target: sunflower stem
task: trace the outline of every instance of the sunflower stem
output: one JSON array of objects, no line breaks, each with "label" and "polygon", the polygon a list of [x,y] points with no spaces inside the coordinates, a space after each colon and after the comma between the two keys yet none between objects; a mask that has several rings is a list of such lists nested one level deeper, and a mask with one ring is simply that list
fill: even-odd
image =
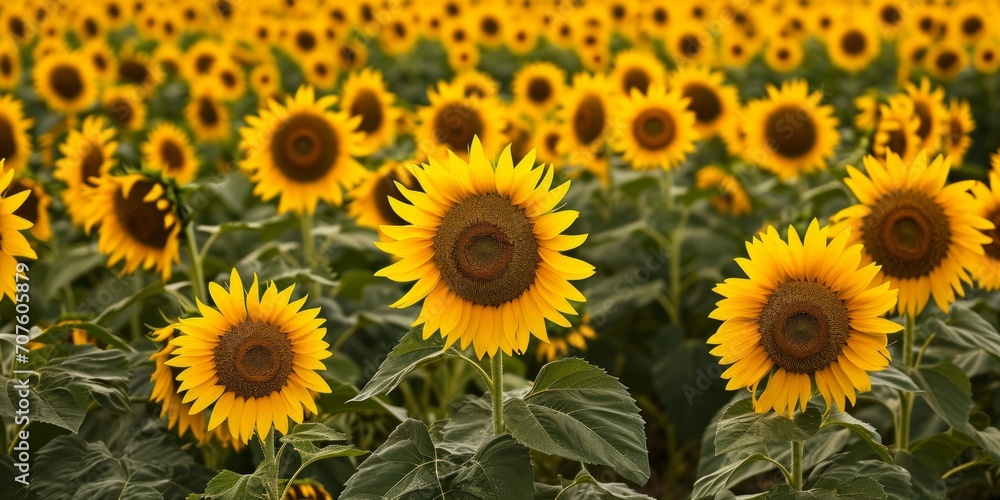
[{"label": "sunflower stem", "polygon": [[803,450],[804,445],[803,441],[791,441],[791,467],[789,481],[790,486],[797,491],[801,491],[803,487],[803,472],[802,468]]},{"label": "sunflower stem", "polygon": [[675,313],[671,318],[671,323],[676,326],[681,325],[681,318],[680,313],[682,309],[680,302],[682,289],[681,282],[681,258],[682,246],[688,214],[690,214],[686,208],[682,211],[676,226],[670,233],[669,263],[670,267],[669,271],[670,277],[670,301],[673,305]]},{"label": "sunflower stem", "polygon": [[[312,212],[307,212],[301,215],[300,221],[303,243],[303,255],[305,266],[311,270],[316,267],[315,256],[315,240],[313,236],[314,216]],[[313,281],[311,289],[311,294],[314,300],[319,298],[320,292],[320,286],[318,282]]]},{"label": "sunflower stem", "polygon": [[[907,391],[900,391],[899,421],[896,430],[896,438],[897,448],[901,450],[908,450],[909,444],[911,416],[913,401],[913,394]],[[912,314],[907,314],[903,334],[903,342],[902,346],[903,354],[903,364],[908,368],[913,367],[914,333],[914,327],[915,319]]]},{"label": "sunflower stem", "polygon": [[504,432],[503,409],[503,353],[497,352],[491,359],[492,382],[491,393],[493,404],[493,412],[494,434],[500,434]]},{"label": "sunflower stem", "polygon": [[281,500],[278,495],[280,490],[279,486],[278,467],[276,460],[274,441],[274,430],[273,425],[267,431],[266,436],[262,437],[258,428],[257,435],[264,457],[266,464],[269,480],[264,483],[268,499]]},{"label": "sunflower stem", "polygon": [[198,250],[194,227],[194,223],[189,223],[186,228],[185,231],[190,262],[190,278],[193,283],[193,288],[196,298],[203,301],[207,299],[207,292],[202,265],[201,256]]}]

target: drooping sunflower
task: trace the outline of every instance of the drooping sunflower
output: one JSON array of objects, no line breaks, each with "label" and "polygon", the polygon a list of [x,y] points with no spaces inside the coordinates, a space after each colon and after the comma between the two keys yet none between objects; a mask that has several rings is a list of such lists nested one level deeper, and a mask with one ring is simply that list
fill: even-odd
[{"label": "drooping sunflower", "polygon": [[904,163],[910,163],[921,149],[922,141],[917,132],[920,126],[920,118],[914,114],[912,100],[902,95],[889,96],[888,102],[879,106],[879,115],[872,146],[873,154],[880,159],[884,159],[891,151],[901,157]]},{"label": "drooping sunflower", "polygon": [[614,60],[614,68],[609,77],[614,91],[623,96],[629,96],[632,88],[638,89],[641,93],[645,93],[650,85],[666,86],[666,71],[663,65],[652,52],[632,49],[616,53]]},{"label": "drooping sunflower", "polygon": [[881,266],[877,280],[899,289],[899,302],[895,310],[915,316],[921,312],[932,295],[941,311],[946,311],[957,295],[963,296],[962,282],[971,282],[969,268],[983,252],[983,246],[991,241],[982,231],[994,229],[993,224],[975,213],[975,201],[968,192],[976,181],[961,181],[946,185],[951,159],[940,155],[930,163],[927,152],[923,150],[912,163],[904,163],[898,155],[890,153],[883,164],[870,155],[864,158],[867,175],[852,166],[848,167],[849,177],[844,181],[860,202],[842,210],[832,218],[834,233],[850,227],[850,243],[863,243],[863,263],[874,262]]},{"label": "drooping sunflower", "polygon": [[[730,391],[745,387],[751,391],[755,412],[763,413],[773,409],[779,414],[790,417],[797,407],[804,412],[815,388],[822,395],[828,410],[835,406],[841,410],[846,409],[845,400],[855,403],[857,392],[871,391],[869,372],[885,369],[889,364],[890,354],[886,347],[888,334],[901,330],[903,326],[881,317],[896,304],[896,290],[875,279],[879,266],[862,262],[862,247],[851,242],[849,230],[838,234],[813,219],[802,239],[792,225],[785,243],[772,225],[747,245],[749,257],[736,260],[749,278],[728,278],[713,290],[724,297],[709,317],[724,322],[707,343],[715,346],[710,353],[721,358],[718,363],[731,366],[722,374]],[[757,390],[766,377],[766,386],[761,394]]]},{"label": "drooping sunflower", "polygon": [[141,149],[145,165],[153,169],[163,171],[164,175],[176,179],[178,183],[185,184],[191,181],[197,173],[199,165],[196,153],[186,133],[174,124],[164,122],[157,125],[149,133],[146,141],[142,144]]},{"label": "drooping sunflower", "polygon": [[32,74],[35,89],[51,109],[66,113],[76,113],[90,106],[97,99],[97,78],[90,61],[80,54],[67,52],[57,52],[36,61]]},{"label": "drooping sunflower", "polygon": [[196,138],[201,141],[223,141],[228,139],[231,133],[232,126],[230,120],[229,108],[219,101],[211,89],[199,89],[194,92],[189,103],[184,109],[185,116],[194,131]]},{"label": "drooping sunflower", "polygon": [[31,146],[29,130],[33,125],[33,120],[24,116],[22,104],[12,96],[13,95],[0,95],[0,159],[6,159],[6,169],[17,171],[25,170],[31,155]]},{"label": "drooping sunflower", "polygon": [[392,143],[396,135],[396,126],[400,111],[394,106],[395,96],[388,91],[381,73],[370,69],[365,69],[360,72],[352,73],[343,85],[341,109],[345,110],[353,117],[362,117],[356,131],[363,135],[359,145],[361,154],[368,154]]},{"label": "drooping sunflower", "polygon": [[568,282],[593,275],[594,266],[559,253],[580,246],[586,235],[570,236],[560,234],[579,216],[575,211],[552,212],[568,190],[569,182],[551,189],[554,170],[535,165],[532,152],[515,166],[506,147],[494,168],[477,137],[472,144],[469,163],[453,155],[446,167],[432,157],[427,164],[411,169],[425,193],[400,188],[400,192],[411,204],[389,200],[395,211],[412,225],[382,227],[382,231],[395,241],[375,243],[381,249],[401,259],[376,273],[398,282],[418,281],[393,307],[409,307],[424,298],[424,304],[414,326],[423,325],[424,339],[440,331],[447,345],[458,342],[463,349],[473,345],[478,356],[525,351],[532,335],[547,341],[545,319],[564,327],[571,326],[563,314],[576,314],[566,299],[581,302],[586,299]]},{"label": "drooping sunflower", "polygon": [[20,177],[13,180],[6,195],[12,196],[25,191],[30,193],[21,206],[14,210],[14,215],[26,220],[32,224],[31,232],[34,237],[41,241],[49,241],[52,235],[49,209],[51,198],[41,183],[26,177]]},{"label": "drooping sunflower", "polygon": [[377,230],[384,225],[405,225],[406,221],[396,214],[389,202],[390,197],[401,202],[405,201],[396,184],[398,182],[407,189],[420,192],[420,187],[415,178],[403,163],[390,161],[376,171],[371,173],[356,187],[350,193],[351,200],[348,206],[348,212],[359,226],[367,227]]},{"label": "drooping sunflower", "polygon": [[583,314],[580,318],[579,323],[557,333],[548,335],[548,342],[539,342],[536,346],[536,360],[540,362],[549,362],[566,357],[572,350],[583,351],[587,350],[587,342],[597,338],[597,334],[592,325],[589,315]]},{"label": "drooping sunflower", "polygon": [[16,213],[30,195],[30,191],[22,191],[15,194],[8,192],[8,188],[11,184],[14,176],[14,170],[5,168],[3,159],[0,159],[0,203],[0,268],[2,275],[2,283],[0,283],[0,300],[5,296],[15,302],[15,276],[18,256],[37,260],[37,256],[22,232],[32,227],[32,223]]},{"label": "drooping sunflower", "polygon": [[905,87],[906,93],[913,102],[913,111],[919,120],[919,127],[917,133],[922,142],[922,147],[930,151],[936,151],[940,146],[947,122],[947,111],[944,101],[945,93],[943,88],[932,89],[930,79],[923,77],[919,86],[908,82]]},{"label": "drooping sunflower", "polygon": [[144,98],[145,94],[135,86],[126,85],[108,88],[104,90],[101,102],[105,113],[117,127],[131,131],[138,131],[145,127],[147,110]]},{"label": "drooping sunflower", "polygon": [[984,254],[977,257],[976,262],[970,268],[973,277],[981,288],[985,290],[995,290],[1000,289],[1000,156],[993,154],[993,169],[989,173],[989,186],[982,183],[976,183],[972,189],[978,207],[975,213],[994,224],[994,229],[985,231],[986,235],[993,240],[989,244],[983,244]]},{"label": "drooping sunflower", "polygon": [[565,89],[565,72],[553,63],[544,61],[525,64],[515,75],[512,85],[512,91],[515,101],[524,112],[533,116],[540,117],[554,110],[562,93]]},{"label": "drooping sunflower", "polygon": [[744,118],[747,147],[759,152],[756,162],[782,178],[790,178],[802,173],[809,173],[826,168],[826,160],[831,156],[840,139],[837,129],[838,121],[834,115],[832,106],[820,104],[823,96],[822,91],[810,92],[804,80],[785,82],[780,89],[769,85],[767,89],[767,98],[751,102],[746,106]]},{"label": "drooping sunflower", "polygon": [[867,22],[845,23],[835,28],[828,38],[827,48],[832,64],[848,72],[855,73],[867,68],[880,52],[881,39],[873,24]]},{"label": "drooping sunflower", "polygon": [[86,188],[96,186],[96,179],[107,175],[115,164],[114,156],[118,143],[114,141],[115,131],[103,117],[92,116],[85,119],[79,130],[75,129],[70,130],[64,143],[58,147],[63,156],[56,163],[55,177],[66,184],[67,188],[62,191],[62,198],[74,223],[82,226],[87,215],[88,193]]},{"label": "drooping sunflower", "polygon": [[177,392],[184,392],[182,403],[191,403],[190,413],[200,413],[211,406],[212,410],[207,429],[211,431],[226,421],[231,434],[244,443],[248,443],[256,430],[263,437],[272,427],[283,434],[288,432],[288,419],[301,424],[304,408],[314,413],[318,412],[312,392],[326,393],[332,390],[317,372],[326,369],[322,361],[332,355],[325,338],[324,318],[317,318],[319,308],[302,310],[306,299],[291,300],[294,285],[280,291],[272,281],[261,296],[256,274],[248,291],[244,290],[240,276],[234,268],[230,276],[229,291],[213,281],[208,288],[216,308],[199,302],[200,316],[179,319],[177,326],[180,334],[169,343],[176,347],[166,365],[184,370],[175,377],[181,383]]},{"label": "drooping sunflower", "polygon": [[494,99],[482,99],[466,96],[463,89],[459,86],[439,81],[436,91],[431,90],[428,94],[430,105],[419,109],[418,113],[421,123],[417,132],[418,150],[423,156],[444,158],[449,150],[467,160],[472,139],[476,136],[493,155],[500,151],[500,145],[506,142],[502,131],[505,127],[504,119],[498,102]]},{"label": "drooping sunflower", "polygon": [[13,90],[19,86],[22,72],[19,52],[17,46],[12,43],[0,43],[0,89],[5,90]]},{"label": "drooping sunflower", "polygon": [[336,96],[328,96],[317,99],[313,88],[304,86],[299,88],[294,97],[289,96],[284,105],[274,100],[259,110],[259,116],[247,116],[247,126],[241,129],[241,148],[247,154],[240,166],[247,171],[255,185],[254,192],[266,201],[280,196],[278,212],[313,213],[320,200],[339,206],[343,201],[343,190],[355,186],[365,176],[365,171],[355,158],[358,154],[361,135],[354,132],[362,117],[351,118],[344,112],[328,111],[336,102]]},{"label": "drooping sunflower", "polygon": [[732,175],[718,167],[710,165],[701,168],[696,172],[695,184],[698,189],[707,190],[716,190],[718,194],[710,197],[709,201],[718,212],[730,214],[737,217],[750,212],[751,208],[751,202],[745,190],[739,181]]},{"label": "drooping sunflower", "polygon": [[682,97],[688,99],[687,109],[695,114],[695,127],[703,139],[716,135],[721,128],[728,126],[728,121],[733,119],[735,112],[740,106],[738,93],[736,87],[724,84],[724,77],[723,73],[702,68],[694,67],[685,67],[670,75],[669,84],[671,88],[679,90]]},{"label": "drooping sunflower", "polygon": [[168,281],[172,272],[172,264],[179,261],[179,234],[181,227],[176,204],[168,197],[163,184],[155,179],[139,174],[118,175],[105,175],[91,179],[95,186],[84,188],[85,201],[84,228],[89,233],[99,226],[98,250],[109,256],[108,267],[113,266],[120,261],[124,261],[123,274],[129,274],[140,268],[160,272],[164,282]]},{"label": "drooping sunflower", "polygon": [[944,152],[953,158],[953,166],[959,166],[963,164],[964,157],[971,143],[970,133],[974,130],[976,125],[968,101],[952,99],[948,108],[948,116],[944,138]]},{"label": "drooping sunflower", "polygon": [[689,99],[682,96],[678,88],[667,92],[663,86],[653,85],[648,88],[645,95],[634,89],[629,99],[620,101],[620,121],[621,129],[615,132],[613,148],[623,153],[624,159],[637,169],[659,168],[666,170],[674,168],[695,150],[695,141],[701,138],[696,128],[696,114],[689,110]]},{"label": "drooping sunflower", "polygon": [[610,84],[605,77],[599,74],[593,75],[581,73],[574,76],[572,86],[568,89],[561,101],[558,117],[565,129],[560,142],[561,152],[575,156],[585,156],[594,152],[604,143],[611,124],[612,105],[609,96],[611,92]]}]

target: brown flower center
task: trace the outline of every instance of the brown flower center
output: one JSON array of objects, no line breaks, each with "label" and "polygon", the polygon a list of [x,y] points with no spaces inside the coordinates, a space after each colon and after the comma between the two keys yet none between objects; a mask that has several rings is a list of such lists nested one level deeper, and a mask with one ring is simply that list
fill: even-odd
[{"label": "brown flower center", "polygon": [[336,132],[324,118],[310,114],[297,114],[288,119],[283,126],[275,132],[270,145],[271,154],[275,164],[285,176],[295,181],[304,182],[315,181],[323,177],[336,166],[340,150],[340,141]]},{"label": "brown flower center", "polygon": [[213,101],[205,95],[198,100],[197,115],[202,125],[209,127],[213,127],[218,124],[220,117]]},{"label": "brown flower center", "polygon": [[759,327],[761,335],[761,344],[777,366],[793,373],[813,373],[827,367],[836,360],[847,341],[850,328],[847,308],[832,290],[821,284],[809,281],[792,281],[781,284],[770,295],[759,317]]},{"label": "brown flower center", "polygon": [[82,94],[85,85],[82,76],[76,68],[70,65],[62,64],[52,69],[49,77],[50,83],[56,94],[61,98],[65,100],[74,100]]},{"label": "brown flower center", "polygon": [[935,64],[939,70],[947,72],[957,64],[960,58],[953,52],[947,51],[946,52],[939,53],[935,59]]},{"label": "brown flower center", "polygon": [[100,144],[96,144],[89,141],[83,146],[86,150],[81,156],[81,181],[88,186],[94,187],[96,185],[91,178],[102,176],[101,166],[105,163],[105,156]]},{"label": "brown flower center", "polygon": [[[37,224],[39,217],[39,200],[33,191],[32,191],[22,204],[14,211],[14,215],[25,219],[34,224]],[[15,195],[25,191],[30,191],[30,188],[19,179],[12,184],[9,191],[9,195]]]},{"label": "brown flower center", "polygon": [[168,171],[174,171],[182,168],[185,164],[185,156],[182,146],[171,140],[164,140],[160,146],[160,157],[164,164],[166,164]]},{"label": "brown flower center", "polygon": [[383,122],[383,116],[381,103],[377,95],[370,90],[364,89],[359,92],[354,99],[350,107],[350,114],[353,116],[361,116],[362,120],[357,130],[369,134],[378,130],[381,126]]},{"label": "brown flower center", "polygon": [[984,232],[988,237],[992,238],[992,242],[984,246],[984,251],[988,257],[994,260],[1000,260],[1000,208],[993,211],[987,218],[996,226],[993,230],[985,231]]},{"label": "brown flower center", "polygon": [[648,150],[659,150],[671,145],[676,135],[676,123],[672,115],[663,109],[651,108],[641,112],[633,123],[632,132],[637,143],[642,147]]},{"label": "brown flower center", "polygon": [[645,94],[651,81],[649,74],[641,68],[630,68],[624,73],[622,80],[622,86],[626,96],[630,94],[632,88],[634,88]]},{"label": "brown flower center", "polygon": [[172,223],[169,227],[165,227],[165,218],[170,211],[170,206],[163,210],[157,207],[157,200],[147,202],[143,200],[155,184],[153,181],[144,180],[134,183],[126,198],[122,190],[117,191],[114,201],[114,208],[117,219],[122,228],[135,240],[146,246],[157,249],[165,248],[176,222]]},{"label": "brown flower center", "polygon": [[716,92],[712,89],[700,84],[695,83],[685,87],[682,95],[690,100],[687,109],[695,113],[696,121],[701,124],[710,124],[718,118],[722,111],[722,107],[721,102]]},{"label": "brown flower center", "polygon": [[286,385],[289,376],[293,373],[295,356],[292,343],[279,327],[262,321],[252,321],[247,319],[222,335],[213,350],[215,366],[220,385],[224,386],[226,391],[234,393],[237,397],[250,398],[262,398],[282,390]]},{"label": "brown flower center", "polygon": [[150,74],[146,65],[136,60],[124,60],[119,63],[118,71],[119,79],[126,82],[134,84],[142,84],[149,78]]},{"label": "brown flower center", "polygon": [[868,42],[865,36],[860,31],[852,30],[844,34],[841,40],[841,49],[847,54],[851,56],[856,56],[863,53],[867,49]]},{"label": "brown flower center", "polygon": [[973,36],[979,33],[983,28],[983,21],[979,17],[971,16],[965,19],[962,23],[961,28],[964,34],[968,36]]},{"label": "brown flower center", "polygon": [[317,43],[315,36],[311,32],[305,31],[301,31],[297,33],[295,39],[296,45],[299,49],[307,52],[312,50],[316,47]]},{"label": "brown flower center", "polygon": [[696,57],[703,49],[700,39],[695,35],[688,34],[682,37],[680,41],[680,48],[682,53],[686,56],[690,58]]},{"label": "brown flower center", "polygon": [[888,138],[886,144],[886,149],[895,153],[901,156],[905,156],[907,149],[907,134],[902,130],[893,130],[888,133]]},{"label": "brown flower center", "polygon": [[809,110],[796,105],[784,105],[774,110],[767,119],[765,125],[765,137],[769,146],[776,154],[788,158],[796,158],[807,154],[815,148],[817,141],[818,130]]},{"label": "brown flower center", "polygon": [[0,54],[0,71],[4,76],[8,76],[12,75],[13,71],[13,63],[9,54]]},{"label": "brown flower center", "polygon": [[17,144],[14,125],[8,121],[8,118],[4,117],[0,117],[0,158],[15,158],[18,154]]},{"label": "brown flower center", "polygon": [[880,16],[883,23],[892,26],[897,26],[902,19],[902,16],[898,8],[892,5],[886,5],[881,9]]},{"label": "brown flower center", "polygon": [[471,196],[449,210],[443,217],[433,244],[434,260],[441,272],[442,278],[453,292],[474,304],[496,306],[506,303],[520,296],[534,283],[536,269],[540,261],[532,223],[527,217],[523,208],[512,205],[510,201],[495,194]]},{"label": "brown flower center", "polygon": [[214,64],[215,60],[215,55],[204,53],[206,54],[199,54],[195,60],[195,66],[198,73],[203,75],[209,72]]},{"label": "brown flower center", "polygon": [[119,124],[124,125],[130,123],[134,115],[132,103],[127,100],[120,97],[116,97],[109,101],[108,105],[109,116]]},{"label": "brown flower center", "polygon": [[928,104],[922,101],[914,102],[914,113],[918,116],[920,123],[916,132],[922,141],[926,141],[928,138],[931,131],[932,123],[932,117]]},{"label": "brown flower center", "polygon": [[551,96],[553,91],[551,83],[547,79],[540,77],[536,77],[529,82],[527,95],[531,101],[537,104],[543,104],[548,101]]},{"label": "brown flower center", "polygon": [[606,114],[604,106],[600,98],[593,95],[588,95],[582,99],[577,106],[573,116],[573,130],[579,141],[586,146],[598,139],[604,129],[606,120]]},{"label": "brown flower center", "polygon": [[404,179],[395,172],[390,172],[389,174],[381,178],[374,188],[374,198],[375,206],[383,220],[387,221],[388,225],[404,225],[409,224],[397,214],[389,203],[388,198],[392,197],[402,202],[408,203],[394,182],[400,181],[407,189],[421,191],[423,190],[411,175],[406,174]]},{"label": "brown flower center", "polygon": [[951,244],[951,233],[949,219],[943,210],[934,200],[919,192],[898,190],[891,192],[879,199],[862,222],[862,240],[868,252],[885,273],[891,277],[903,279],[925,277],[946,258]]},{"label": "brown flower center", "polygon": [[448,146],[453,152],[463,152],[467,151],[475,135],[482,136],[484,125],[483,121],[478,111],[462,103],[454,103],[444,106],[437,114],[434,121],[434,132],[438,142]]}]

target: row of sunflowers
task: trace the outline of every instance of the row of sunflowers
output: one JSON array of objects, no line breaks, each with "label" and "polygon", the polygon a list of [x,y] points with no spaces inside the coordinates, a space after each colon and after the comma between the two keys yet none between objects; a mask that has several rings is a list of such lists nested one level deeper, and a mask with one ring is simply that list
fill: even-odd
[{"label": "row of sunflowers", "polygon": [[1000,158],[998,2],[965,0],[478,1],[196,0],[10,0],[0,5],[0,284],[2,469],[16,498],[729,498],[991,498],[1000,494],[1000,398]]}]

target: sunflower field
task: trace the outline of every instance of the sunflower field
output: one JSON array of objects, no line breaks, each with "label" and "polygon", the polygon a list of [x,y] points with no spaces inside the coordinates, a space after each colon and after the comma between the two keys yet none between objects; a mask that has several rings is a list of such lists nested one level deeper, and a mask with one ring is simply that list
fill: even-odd
[{"label": "sunflower field", "polygon": [[1,0],[0,21],[0,469],[4,499],[735,499],[983,499],[1000,497],[1000,222],[1000,0]]}]

